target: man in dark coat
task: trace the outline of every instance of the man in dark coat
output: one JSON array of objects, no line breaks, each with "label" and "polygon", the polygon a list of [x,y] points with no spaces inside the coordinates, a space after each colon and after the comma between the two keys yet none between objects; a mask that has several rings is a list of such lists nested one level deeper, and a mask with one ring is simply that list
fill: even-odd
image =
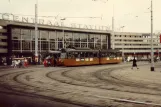
[{"label": "man in dark coat", "polygon": [[130,69],[133,69],[133,67],[137,67],[138,70],[139,68],[137,66],[137,62],[135,58],[134,56],[132,68]]},{"label": "man in dark coat", "polygon": [[57,66],[57,60],[55,56],[54,59],[54,67]]}]

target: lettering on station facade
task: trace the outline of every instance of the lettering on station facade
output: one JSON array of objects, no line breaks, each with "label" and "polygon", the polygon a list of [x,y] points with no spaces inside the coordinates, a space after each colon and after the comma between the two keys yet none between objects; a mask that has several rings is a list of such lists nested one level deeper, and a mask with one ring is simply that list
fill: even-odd
[{"label": "lettering on station facade", "polygon": [[[110,26],[104,26],[90,25],[82,24],[72,23],[69,25],[64,25],[64,23],[59,21],[53,20],[38,19],[38,24],[40,24],[54,26],[69,27],[73,28],[88,29],[103,30],[108,31],[110,30]],[[29,23],[35,23],[35,18],[31,17],[24,16],[20,16],[12,14],[6,13],[2,13],[4,14],[0,14],[0,19],[5,20],[9,20],[18,22]]]}]

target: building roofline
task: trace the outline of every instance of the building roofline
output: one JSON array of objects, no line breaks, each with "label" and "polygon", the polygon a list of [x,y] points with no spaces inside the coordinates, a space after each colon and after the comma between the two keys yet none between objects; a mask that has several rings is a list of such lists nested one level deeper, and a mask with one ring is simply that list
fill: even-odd
[{"label": "building roofline", "polygon": [[[111,33],[111,30],[106,30],[108,31],[104,30],[100,30],[92,29],[76,28],[70,27],[56,26],[52,26],[48,25],[38,24],[38,28],[42,29],[55,30],[61,30],[68,31],[81,32],[85,32],[90,33],[88,32],[93,33],[99,33],[106,34],[109,33],[107,34]],[[23,27],[30,28],[34,28],[35,26],[35,24],[33,23],[29,23],[21,22],[17,21],[5,20],[0,19],[0,26],[8,26],[8,25],[20,27],[22,26]]]}]

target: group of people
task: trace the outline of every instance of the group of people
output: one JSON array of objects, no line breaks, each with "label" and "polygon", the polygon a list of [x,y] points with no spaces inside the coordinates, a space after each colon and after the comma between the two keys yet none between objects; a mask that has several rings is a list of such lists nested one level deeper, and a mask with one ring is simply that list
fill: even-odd
[{"label": "group of people", "polygon": [[23,68],[27,67],[28,63],[27,65],[27,60],[25,59],[23,60],[14,60],[12,61],[12,65],[10,65],[14,68],[22,68],[23,66]]},{"label": "group of people", "polygon": [[55,66],[53,67],[57,66],[57,61],[56,57],[46,57],[48,58],[44,59],[44,63],[43,61],[45,67],[51,66]]}]

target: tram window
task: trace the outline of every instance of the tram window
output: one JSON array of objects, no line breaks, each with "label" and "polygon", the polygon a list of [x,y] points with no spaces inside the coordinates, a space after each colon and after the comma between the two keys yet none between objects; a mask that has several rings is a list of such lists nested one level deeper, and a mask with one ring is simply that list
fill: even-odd
[{"label": "tram window", "polygon": [[81,51],[80,57],[83,58],[84,58],[85,55],[84,54],[86,53],[82,52]]},{"label": "tram window", "polygon": [[73,57],[76,58],[80,58],[80,53],[78,52],[73,52]]},{"label": "tram window", "polygon": [[93,59],[93,52],[89,52],[89,53],[88,57],[92,57]]},{"label": "tram window", "polygon": [[73,58],[71,59],[75,58],[75,52],[71,52],[70,54],[70,58]]},{"label": "tram window", "polygon": [[89,53],[87,52],[83,53],[86,55],[84,55],[86,58],[89,57]]},{"label": "tram window", "polygon": [[70,59],[72,58],[72,53],[68,52],[70,53],[67,53],[67,58]]},{"label": "tram window", "polygon": [[88,57],[93,57],[93,53],[92,52],[88,52]]},{"label": "tram window", "polygon": [[94,57],[99,57],[96,55],[99,55],[95,52],[93,53],[94,55]]}]

